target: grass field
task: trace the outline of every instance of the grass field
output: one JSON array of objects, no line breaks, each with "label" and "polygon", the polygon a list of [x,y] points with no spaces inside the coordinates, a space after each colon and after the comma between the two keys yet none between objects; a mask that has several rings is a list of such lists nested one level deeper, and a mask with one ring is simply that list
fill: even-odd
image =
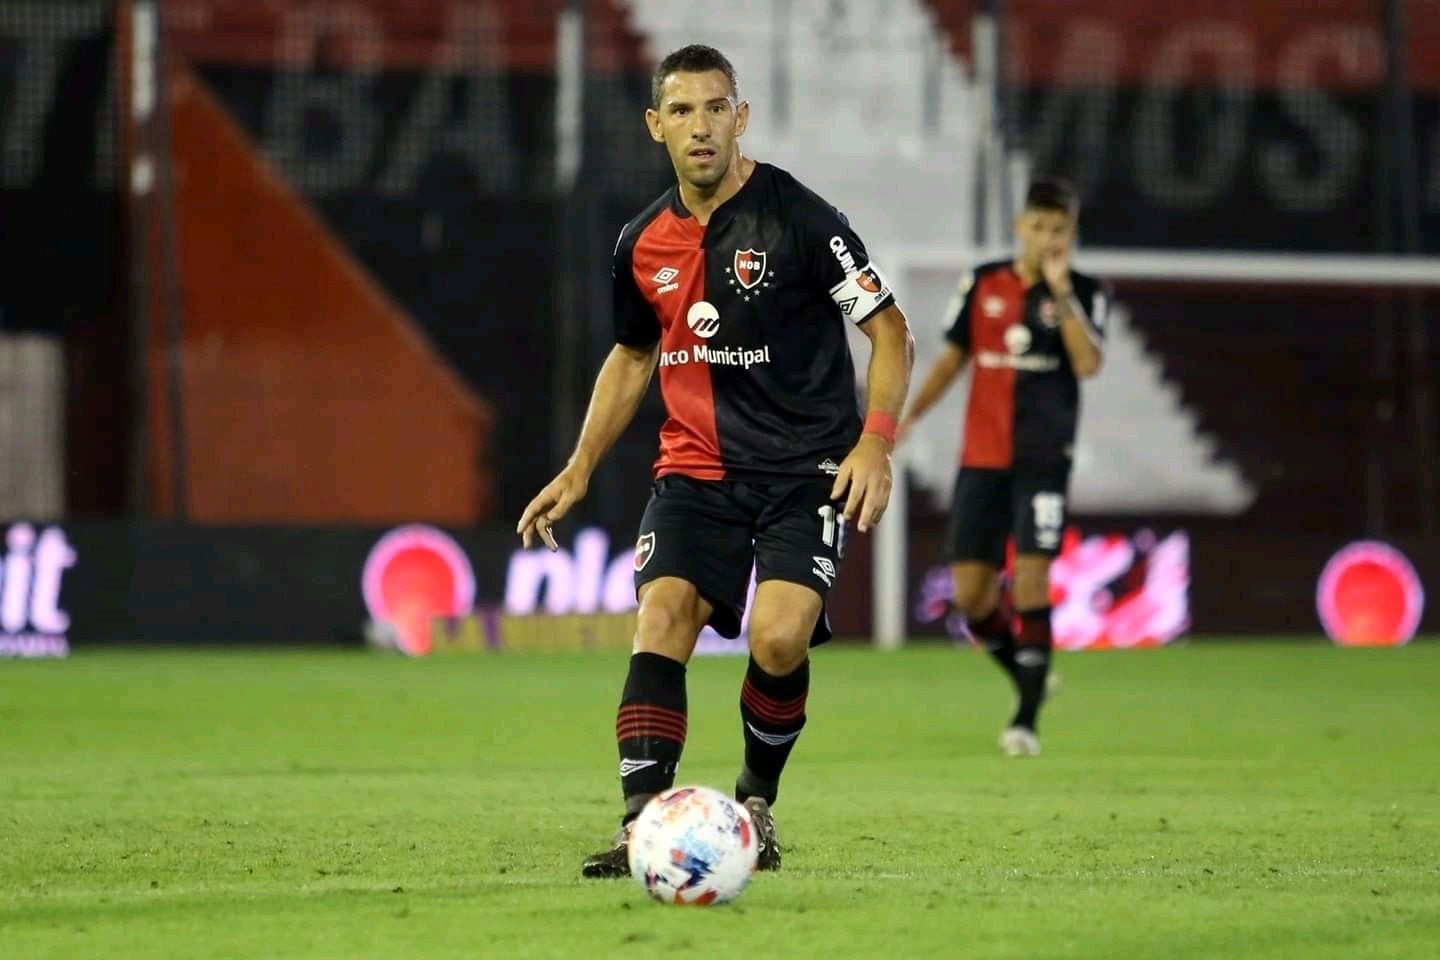
[{"label": "grass field", "polygon": [[[1064,686],[1043,719],[1044,757],[1006,760],[993,744],[1010,699],[999,675],[979,654],[931,647],[886,656],[852,648],[817,652],[809,719],[776,809],[787,858],[783,873],[759,875],[735,905],[705,910],[654,905],[629,881],[581,882],[578,860],[613,832],[618,804],[612,724],[624,658],[594,654],[406,660],[356,653],[84,653],[67,662],[0,663],[0,958],[348,958],[642,957],[671,952],[726,958],[1427,958],[1440,956],[1440,644],[1420,642],[1400,651],[1338,650],[1315,644],[1194,645],[1162,651],[1060,655]],[[690,671],[691,734],[681,781],[730,785],[741,750],[736,703],[744,663],[728,658],[695,661]]]}]

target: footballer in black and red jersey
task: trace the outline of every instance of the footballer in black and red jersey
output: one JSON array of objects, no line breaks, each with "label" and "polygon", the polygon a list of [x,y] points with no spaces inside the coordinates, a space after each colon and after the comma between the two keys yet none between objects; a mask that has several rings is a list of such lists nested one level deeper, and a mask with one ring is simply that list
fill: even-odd
[{"label": "footballer in black and red jersey", "polygon": [[[630,420],[656,372],[666,410],[654,480],[636,545],[637,632],[615,725],[625,812],[613,846],[586,859],[581,872],[589,877],[628,876],[628,830],[647,801],[673,784],[688,726],[685,671],[700,631],[707,623],[724,636],[738,636],[748,609],[750,661],[739,693],[744,755],[734,792],[757,828],[760,869],[778,869],[781,855],[771,807],[777,799],[780,777],[806,721],[810,646],[830,637],[824,602],[839,576],[851,520],[862,532],[880,519],[890,495],[890,454],[909,379],[914,343],[887,281],[844,216],[787,172],[744,156],[738,147],[750,114],[730,63],[715,49],[696,44],[669,55],[656,70],[646,123],[653,139],[667,148],[677,183],[622,228],[613,256],[615,346],[602,368],[571,463],[528,506],[518,528],[528,547],[533,535],[554,546],[550,528],[585,491],[596,464]],[[858,328],[871,346],[863,406],[846,334]]]},{"label": "footballer in black and red jersey", "polygon": [[[1049,568],[1062,543],[1080,399],[1079,381],[1099,371],[1108,297],[1100,281],[1069,268],[1079,213],[1078,197],[1067,183],[1039,179],[1031,185],[1016,224],[1017,246],[1013,257],[979,266],[964,278],[946,317],[945,348],[922,383],[901,426],[902,435],[933,405],[968,364],[972,374],[946,540],[957,608],[966,618],[973,638],[994,655],[1018,687],[1019,707],[1000,737],[1003,750],[1014,756],[1038,754],[1037,717],[1047,683],[1051,648]],[[1001,578],[1010,542],[1015,547],[1014,569],[1008,584]]]}]

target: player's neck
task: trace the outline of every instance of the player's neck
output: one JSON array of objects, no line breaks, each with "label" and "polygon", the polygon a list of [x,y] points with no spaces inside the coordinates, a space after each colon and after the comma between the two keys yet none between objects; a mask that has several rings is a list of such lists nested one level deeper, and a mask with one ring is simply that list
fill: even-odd
[{"label": "player's neck", "polygon": [[1043,276],[1039,267],[1030,265],[1020,258],[1013,259],[1012,267],[1014,271],[1020,278],[1025,286],[1031,286],[1039,282]]},{"label": "player's neck", "polygon": [[682,203],[703,227],[717,209],[736,194],[745,184],[755,169],[756,161],[742,155],[737,148],[734,159],[722,179],[709,188],[699,188],[679,178],[679,194]]}]

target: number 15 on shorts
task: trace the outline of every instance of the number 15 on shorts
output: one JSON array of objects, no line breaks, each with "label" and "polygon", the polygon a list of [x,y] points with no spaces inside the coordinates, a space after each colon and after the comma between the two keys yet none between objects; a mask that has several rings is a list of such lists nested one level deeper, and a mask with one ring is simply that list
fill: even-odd
[{"label": "number 15 on shorts", "polygon": [[[847,520],[833,504],[825,504],[818,508],[818,514],[821,520],[821,540],[824,546],[834,550],[836,559],[843,559],[847,526]],[[812,557],[814,564],[811,572],[825,582],[827,586],[832,586],[838,571],[836,563],[827,556],[816,555]]]}]

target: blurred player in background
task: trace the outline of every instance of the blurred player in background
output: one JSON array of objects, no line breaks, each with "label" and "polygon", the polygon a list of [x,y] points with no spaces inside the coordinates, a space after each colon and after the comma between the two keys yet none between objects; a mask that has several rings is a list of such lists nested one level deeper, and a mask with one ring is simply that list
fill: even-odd
[{"label": "blurred player in background", "polygon": [[[628,825],[651,797],[673,785],[687,731],[686,664],[706,623],[728,638],[738,636],[753,566],[758,584],[749,625],[750,659],[740,695],[744,758],[734,792],[751,812],[760,840],[759,868],[778,869],[781,857],[772,814],[782,771],[804,724],[809,681],[809,647],[830,638],[824,604],[843,557],[847,519],[864,531],[884,513],[891,486],[890,454],[914,356],[909,328],[887,285],[843,215],[784,171],[744,156],[738,146],[750,116],[729,61],[715,49],[696,45],[669,54],[656,71],[646,121],[652,138],[667,148],[678,183],[623,228],[612,259],[616,345],[601,368],[575,451],[564,469],[528,505],[517,527],[527,547],[537,535],[554,549],[552,528],[584,494],[597,463],[631,421],[657,367],[666,411],[652,493],[641,523],[634,568],[639,604],[637,632],[616,722],[625,813],[613,846],[586,859],[581,873],[593,877],[627,876]],[[845,324],[856,323],[871,341],[867,415],[861,419]]]},{"label": "blurred player in background", "polygon": [[[946,348],[929,371],[899,429],[901,438],[941,397],[969,361],[974,359],[974,373],[965,416],[963,452],[953,495],[946,545],[954,583],[954,602],[976,638],[1011,677],[1019,696],[1018,708],[999,738],[1003,750],[1014,757],[1039,754],[1037,715],[1045,695],[1052,650],[1048,569],[1061,545],[1079,404],[1078,380],[1099,372],[1107,297],[1098,281],[1069,268],[1079,214],[1078,194],[1065,182],[1039,179],[1029,186],[1024,209],[1016,221],[1017,248],[1013,259],[982,265],[963,280],[947,316]],[[1008,537],[1014,537],[1016,551],[1010,596],[1001,596]]]}]

